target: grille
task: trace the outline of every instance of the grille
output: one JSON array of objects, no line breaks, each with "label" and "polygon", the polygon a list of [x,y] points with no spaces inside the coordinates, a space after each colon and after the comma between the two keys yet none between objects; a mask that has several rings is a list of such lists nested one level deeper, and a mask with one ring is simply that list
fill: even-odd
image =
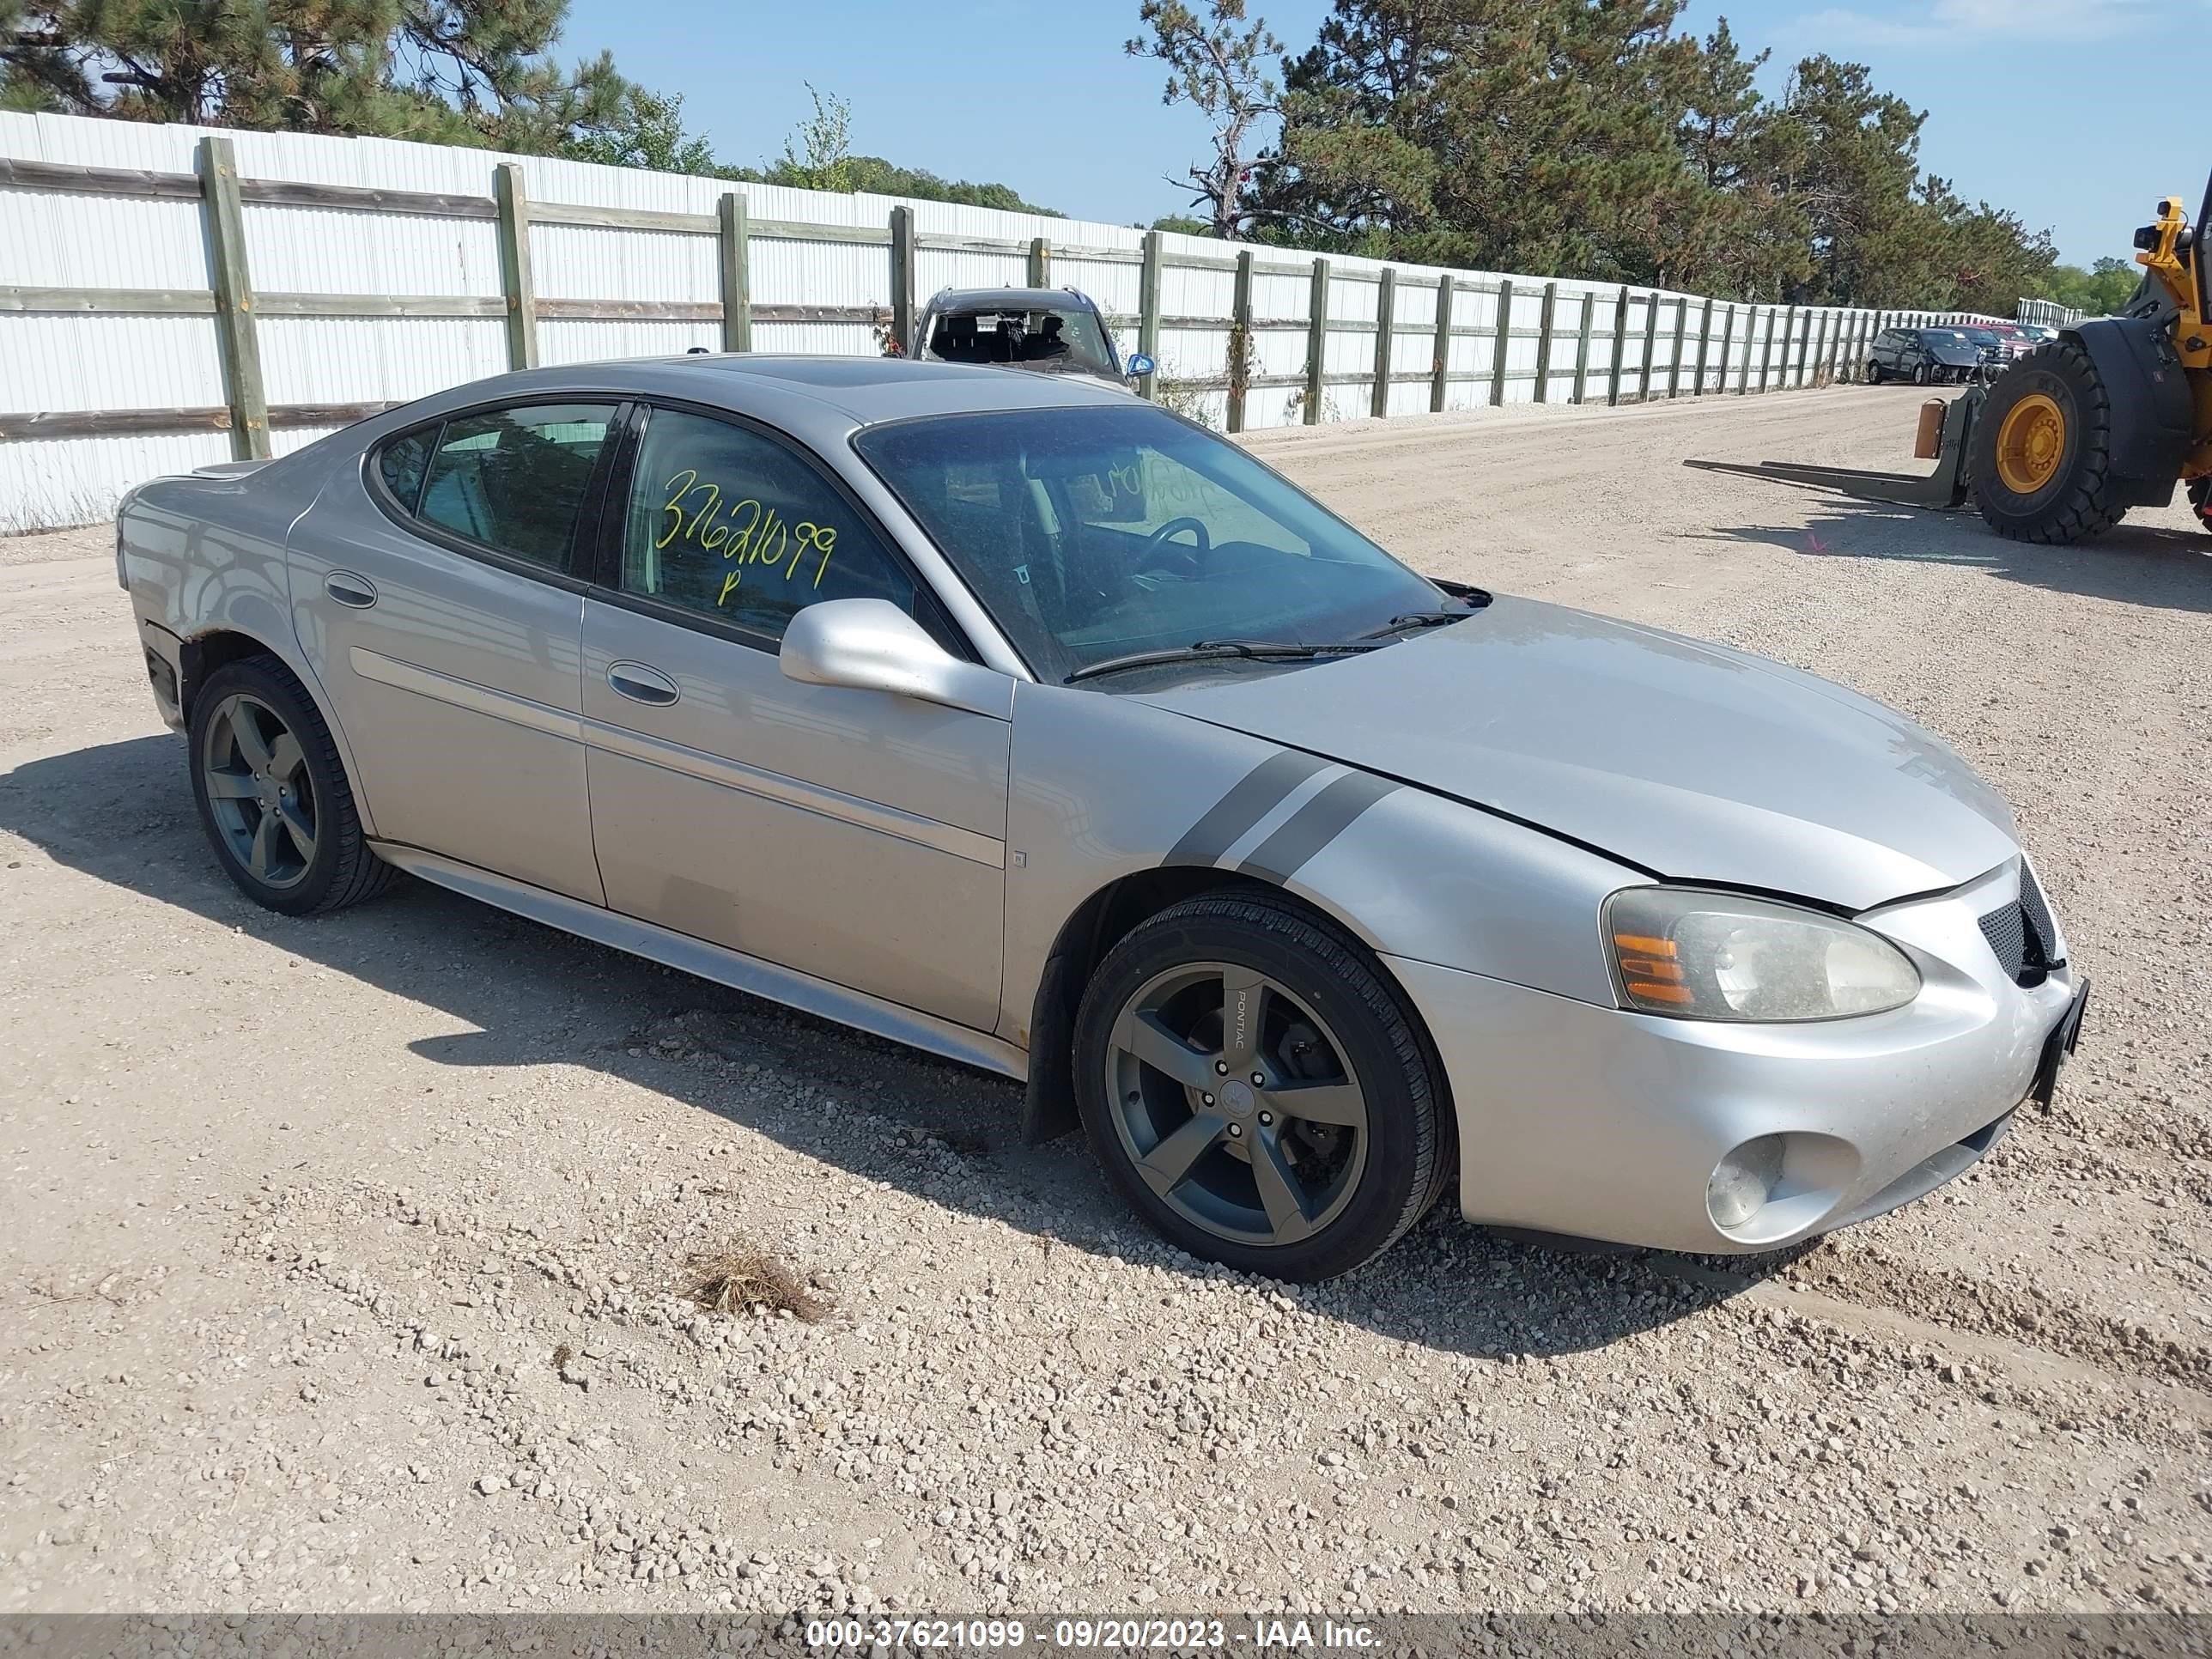
[{"label": "grille", "polygon": [[2057,933],[2048,907],[2031,870],[2023,860],[2021,868],[2021,885],[2019,899],[1986,913],[1978,919],[1979,928],[2008,977],[2024,985],[2039,984],[2051,968],[2063,965],[2058,952]]},{"label": "grille", "polygon": [[2016,902],[2006,904],[1979,917],[1979,927],[2007,975],[2017,981],[2021,975],[2026,958],[2027,929],[2023,907]]}]

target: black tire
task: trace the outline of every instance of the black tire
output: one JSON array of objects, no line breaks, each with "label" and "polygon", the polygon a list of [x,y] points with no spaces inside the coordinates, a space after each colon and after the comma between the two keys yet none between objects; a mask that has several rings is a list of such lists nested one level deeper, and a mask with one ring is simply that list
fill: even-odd
[{"label": "black tire", "polygon": [[[2088,354],[2076,343],[2063,339],[2041,346],[2013,364],[1992,386],[1977,418],[1967,463],[1976,501],[1984,520],[2001,536],[2039,544],[2072,544],[2100,535],[2121,520],[2126,507],[2114,501],[2111,471],[2112,411],[2107,392]],[[2000,467],[1998,446],[2008,416],[2027,398],[2040,396],[2056,405],[2063,426],[2063,447],[2054,471],[2041,486],[2025,493],[2008,485]]]},{"label": "black tire", "polygon": [[2201,526],[2209,532],[2212,532],[2212,477],[2191,481],[2188,486],[2188,499]]},{"label": "black tire", "polygon": [[1926,386],[1932,383],[1934,372],[1931,366],[1926,362],[1916,366],[1912,372],[1911,378],[1912,383],[1917,386]]},{"label": "black tire", "polygon": [[1883,370],[1879,363],[1870,360],[1866,365],[1865,376],[1868,384],[1880,386],[1883,380]]},{"label": "black tire", "polygon": [[[399,872],[372,853],[363,835],[349,784],[328,726],[297,678],[274,655],[257,655],[219,667],[196,692],[189,725],[189,766],[196,807],[220,865],[246,895],[269,909],[294,915],[335,911],[382,893]],[[300,793],[313,830],[311,854],[297,860],[299,867],[258,874],[238,847],[241,816],[258,823],[269,810],[254,801],[228,801],[221,817],[210,790],[231,775],[248,787],[258,787],[252,771],[216,773],[210,752],[226,746],[236,756],[235,727],[218,733],[216,721],[228,722],[241,706],[265,712],[263,732],[297,741],[299,757],[285,799]],[[298,844],[289,837],[272,837],[296,854]]]},{"label": "black tire", "polygon": [[[1373,1259],[1411,1228],[1442,1194],[1455,1170],[1455,1137],[1437,1059],[1419,1024],[1362,945],[1334,926],[1271,895],[1203,896],[1173,906],[1139,925],[1115,945],[1091,979],[1078,1012],[1073,1048],[1076,1094],[1087,1139],[1115,1190],[1164,1238],[1191,1255],[1285,1280],[1310,1282],[1342,1275]],[[1251,1243],[1223,1236],[1194,1222],[1147,1184],[1108,1100],[1116,1024],[1128,1005],[1162,975],[1194,963],[1224,963],[1255,970],[1324,1021],[1345,1074],[1367,1102],[1363,1162],[1336,1209],[1312,1231],[1291,1243]]]}]

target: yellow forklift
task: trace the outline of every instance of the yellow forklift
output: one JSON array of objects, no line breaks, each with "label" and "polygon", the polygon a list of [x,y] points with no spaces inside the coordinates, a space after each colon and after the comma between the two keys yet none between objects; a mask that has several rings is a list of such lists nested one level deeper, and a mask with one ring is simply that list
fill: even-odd
[{"label": "yellow forklift", "polygon": [[2069,544],[2094,537],[2118,522],[2130,506],[2168,506],[2181,483],[2201,524],[2212,531],[2212,251],[2199,245],[2212,235],[2212,183],[2192,228],[2179,198],[2162,199],[2155,222],[2136,232],[2136,259],[2146,273],[2130,304],[2118,316],[2079,321],[1951,403],[1923,409],[1917,453],[1940,463],[1932,475],[1868,472],[1773,462],[1747,465],[1692,460],[1691,465],[1838,489],[1863,497],[1936,507],[1960,507],[1970,495],[1984,520],[2002,536],[2045,544]]}]

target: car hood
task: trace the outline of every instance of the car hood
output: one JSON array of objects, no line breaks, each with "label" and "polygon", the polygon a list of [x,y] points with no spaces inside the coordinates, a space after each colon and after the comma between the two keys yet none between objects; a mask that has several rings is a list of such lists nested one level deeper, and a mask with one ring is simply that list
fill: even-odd
[{"label": "car hood", "polygon": [[1935,360],[1946,365],[1969,366],[1980,362],[1983,348],[1971,342],[1930,343],[1927,349]]},{"label": "car hood", "polygon": [[1182,714],[1316,754],[1522,819],[1673,880],[1715,883],[1802,896],[1854,910],[1961,884],[1999,865],[2018,850],[2009,809],[1945,744],[1879,703],[1779,663],[1647,628],[1541,603],[1501,597],[1466,620],[1363,654],[1274,672],[1252,669],[1140,696]]}]

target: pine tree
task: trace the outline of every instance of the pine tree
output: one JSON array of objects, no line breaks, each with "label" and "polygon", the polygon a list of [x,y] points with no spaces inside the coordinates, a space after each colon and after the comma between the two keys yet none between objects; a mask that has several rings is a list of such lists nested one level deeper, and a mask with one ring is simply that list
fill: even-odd
[{"label": "pine tree", "polygon": [[632,89],[605,53],[564,70],[550,56],[567,10],[563,0],[15,0],[12,22],[0,30],[5,97],[11,105],[93,115],[258,129],[386,136],[546,153],[635,115]]}]

